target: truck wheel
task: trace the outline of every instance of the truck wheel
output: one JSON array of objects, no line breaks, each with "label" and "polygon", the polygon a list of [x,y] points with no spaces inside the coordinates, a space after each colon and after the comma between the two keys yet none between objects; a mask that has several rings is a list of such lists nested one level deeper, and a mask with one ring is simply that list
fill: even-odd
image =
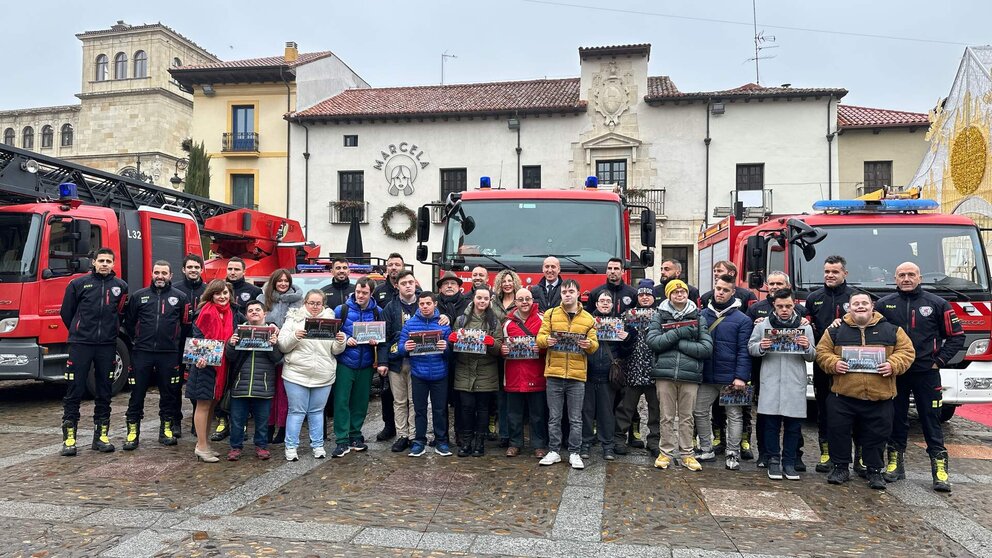
[{"label": "truck wheel", "polygon": [[957,406],[958,405],[945,405],[947,404],[941,406],[940,417],[940,422],[946,422],[950,420],[954,416]]},{"label": "truck wheel", "polygon": [[[130,366],[130,353],[128,347],[122,340],[118,339],[116,343],[116,352],[113,371],[113,377],[111,393],[112,396],[120,393],[127,384]],[[87,381],[87,389],[90,397],[95,397],[96,391],[94,370],[91,368]]]}]

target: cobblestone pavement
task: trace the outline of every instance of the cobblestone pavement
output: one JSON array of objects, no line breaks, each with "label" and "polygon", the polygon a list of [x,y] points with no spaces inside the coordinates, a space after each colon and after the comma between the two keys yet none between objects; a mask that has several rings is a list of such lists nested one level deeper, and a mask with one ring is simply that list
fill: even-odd
[{"label": "cobblestone pavement", "polygon": [[[140,449],[123,453],[125,393],[113,399],[112,437],[119,451],[103,455],[87,448],[92,434],[83,418],[77,458],[59,457],[61,402],[58,389],[27,382],[0,385],[0,556],[99,556],[132,558],[158,556],[304,556],[389,557],[510,556],[549,558],[563,556],[699,557],[762,556],[992,556],[992,428],[955,417],[946,427],[954,491],[950,496],[931,492],[929,466],[916,420],[908,462],[909,478],[875,493],[860,478],[840,487],[827,485],[824,475],[812,472],[813,454],[806,455],[811,469],[799,482],[772,481],[750,461],[737,473],[724,470],[722,463],[705,464],[704,472],[653,469],[651,459],[641,451],[606,464],[595,450],[584,471],[573,471],[564,464],[543,468],[526,452],[511,460],[493,443],[484,458],[441,458],[431,452],[418,460],[389,451],[388,443],[371,443],[369,452],[348,454],[342,459],[314,460],[309,449],[302,449],[300,462],[285,462],[277,446],[270,461],[255,460],[248,437],[245,456],[237,463],[203,464],[193,460],[188,412],[179,446],[167,448],[157,444],[157,395],[149,393]],[[381,426],[376,401],[365,434],[371,439]],[[815,448],[815,424],[804,425],[807,450]],[[83,402],[83,417],[92,416],[92,402]]]}]

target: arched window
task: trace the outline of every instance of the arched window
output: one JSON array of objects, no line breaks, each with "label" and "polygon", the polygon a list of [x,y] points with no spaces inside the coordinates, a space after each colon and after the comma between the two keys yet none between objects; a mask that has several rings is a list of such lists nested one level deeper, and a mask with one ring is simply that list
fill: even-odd
[{"label": "arched window", "polygon": [[6,145],[14,146],[16,134],[15,130],[12,128],[7,128],[4,132],[3,140]]},{"label": "arched window", "polygon": [[33,149],[34,131],[32,127],[28,126],[23,129],[22,136],[22,143],[21,147],[25,149]]},{"label": "arched window", "polygon": [[108,79],[108,57],[104,54],[99,54],[96,59],[96,66],[95,81],[104,81]]},{"label": "arched window", "polygon": [[115,62],[114,79],[127,79],[127,70],[128,62],[126,54],[120,51],[115,57]]},{"label": "arched window", "polygon": [[72,146],[73,142],[73,128],[71,124],[67,123],[61,127],[61,147],[68,147]]},{"label": "arched window", "polygon": [[147,77],[147,64],[148,64],[146,51],[140,50],[134,53],[134,78],[142,78]]},{"label": "arched window", "polygon": [[48,125],[44,125],[42,129],[41,136],[41,148],[50,148],[53,146],[54,130],[52,126]]},{"label": "arched window", "polygon": [[178,67],[182,66],[182,61],[177,57],[173,58],[172,67]]}]

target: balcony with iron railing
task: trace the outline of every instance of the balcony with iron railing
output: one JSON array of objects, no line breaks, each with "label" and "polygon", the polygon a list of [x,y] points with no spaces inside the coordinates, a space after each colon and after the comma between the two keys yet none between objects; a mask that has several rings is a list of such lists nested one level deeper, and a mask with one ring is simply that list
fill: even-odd
[{"label": "balcony with iron railing", "polygon": [[735,190],[730,193],[730,206],[714,206],[713,211],[713,218],[723,218],[733,214],[737,220],[759,219],[773,213],[773,189],[763,189],[761,190]]},{"label": "balcony with iron railing", "polygon": [[369,206],[369,202],[353,200],[329,201],[329,224],[350,224],[353,217],[357,215],[359,223],[364,224],[368,224]]},{"label": "balcony with iron railing", "polygon": [[[648,207],[655,213],[656,219],[665,219],[666,188],[653,188],[641,189],[631,188],[626,190],[625,194],[628,203],[634,205],[640,205]],[[640,219],[640,211],[635,211],[631,213],[631,219],[636,221]]]},{"label": "balcony with iron railing", "polygon": [[229,132],[223,133],[222,140],[222,152],[229,154],[257,154],[259,151],[259,134],[256,132]]}]

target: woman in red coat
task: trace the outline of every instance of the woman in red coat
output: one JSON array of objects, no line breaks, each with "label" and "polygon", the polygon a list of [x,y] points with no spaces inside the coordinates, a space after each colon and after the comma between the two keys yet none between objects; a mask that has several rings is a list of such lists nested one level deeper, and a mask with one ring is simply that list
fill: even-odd
[{"label": "woman in red coat", "polygon": [[[547,454],[548,436],[548,414],[545,390],[544,357],[537,349],[536,336],[541,327],[542,317],[530,291],[526,288],[520,288],[515,295],[516,308],[510,311],[504,324],[504,341],[501,351],[505,361],[505,389],[507,400],[507,414],[509,434],[509,446],[506,452],[507,457],[516,457],[523,446],[523,414],[526,406],[530,418],[531,442],[535,457],[542,458]],[[527,347],[527,337],[532,354],[527,355],[528,350],[518,351],[511,342],[510,338],[522,338],[515,347]],[[518,358],[526,355],[530,358]]]}]

